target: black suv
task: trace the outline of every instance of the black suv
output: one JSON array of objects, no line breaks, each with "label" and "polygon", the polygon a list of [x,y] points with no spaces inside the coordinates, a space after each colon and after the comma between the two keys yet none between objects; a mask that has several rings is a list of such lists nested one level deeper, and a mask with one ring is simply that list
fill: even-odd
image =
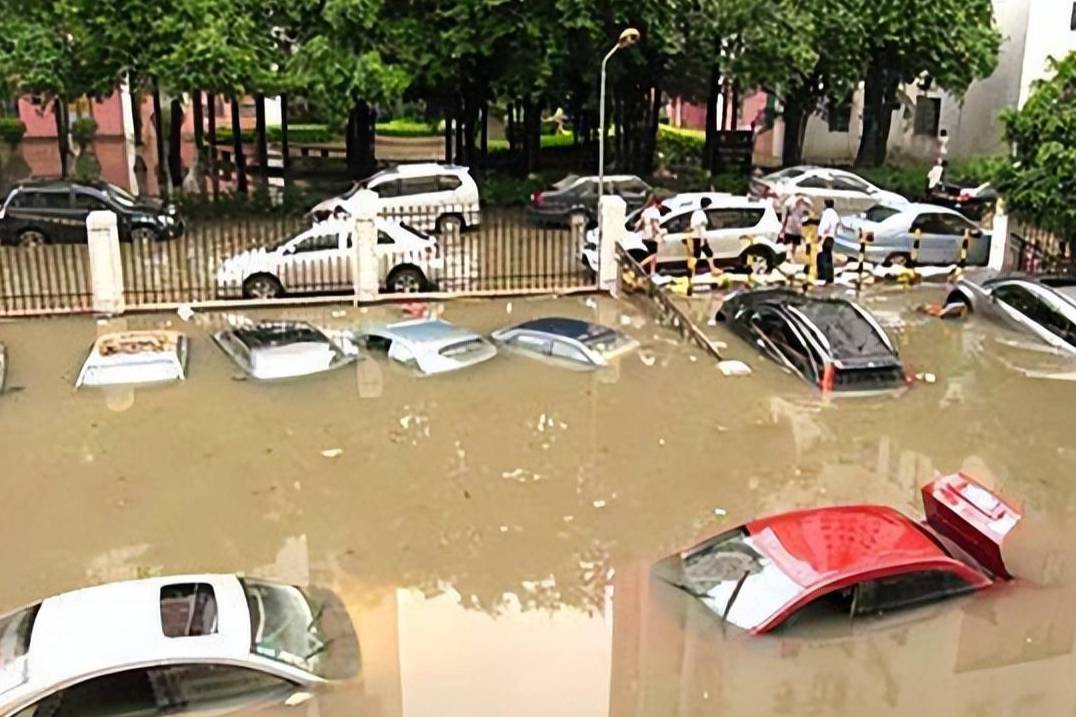
[{"label": "black suv", "polygon": [[158,201],[138,198],[121,188],[106,182],[82,183],[57,180],[38,180],[19,184],[10,191],[0,210],[0,244],[35,246],[52,243],[83,243],[87,242],[86,221],[89,212],[97,210],[110,210],[117,215],[120,240],[167,240],[183,234],[183,223],[172,206],[166,207]]}]

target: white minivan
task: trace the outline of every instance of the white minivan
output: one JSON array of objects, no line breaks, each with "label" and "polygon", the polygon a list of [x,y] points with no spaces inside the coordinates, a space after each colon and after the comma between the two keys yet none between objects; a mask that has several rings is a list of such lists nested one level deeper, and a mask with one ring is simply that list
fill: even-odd
[{"label": "white minivan", "polygon": [[[352,260],[352,221],[333,218],[321,222],[266,247],[244,251],[226,259],[216,272],[217,298],[269,299],[290,293],[306,294],[347,292],[353,289]],[[413,293],[433,289],[445,265],[444,258],[440,257],[436,240],[408,225],[379,218],[376,223],[378,238],[376,250],[379,261],[378,273],[382,289],[390,293]]]},{"label": "white minivan", "polygon": [[387,218],[398,218],[423,231],[435,232],[440,235],[477,227],[481,220],[479,190],[467,167],[430,163],[400,165],[381,171],[356,184],[346,193],[320,202],[310,211],[316,220],[327,218],[339,210],[350,213],[355,210],[354,202],[357,192],[362,189],[372,190],[379,195],[382,215]]}]

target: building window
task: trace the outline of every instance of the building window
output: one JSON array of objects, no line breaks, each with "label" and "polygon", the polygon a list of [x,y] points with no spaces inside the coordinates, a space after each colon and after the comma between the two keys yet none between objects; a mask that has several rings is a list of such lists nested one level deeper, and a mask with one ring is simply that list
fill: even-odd
[{"label": "building window", "polygon": [[828,130],[831,132],[848,132],[850,128],[850,124],[852,109],[852,99],[850,94],[840,102],[830,100],[827,115],[828,123]]},{"label": "building window", "polygon": [[914,124],[914,131],[915,135],[937,136],[939,131],[941,98],[918,96],[916,102],[916,108]]}]

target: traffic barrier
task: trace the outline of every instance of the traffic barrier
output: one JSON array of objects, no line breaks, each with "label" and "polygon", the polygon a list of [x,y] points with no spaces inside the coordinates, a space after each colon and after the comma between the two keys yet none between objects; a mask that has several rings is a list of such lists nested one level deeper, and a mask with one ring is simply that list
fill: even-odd
[{"label": "traffic barrier", "polygon": [[918,264],[921,248],[922,233],[921,229],[915,229],[911,259],[911,265],[914,266]]}]

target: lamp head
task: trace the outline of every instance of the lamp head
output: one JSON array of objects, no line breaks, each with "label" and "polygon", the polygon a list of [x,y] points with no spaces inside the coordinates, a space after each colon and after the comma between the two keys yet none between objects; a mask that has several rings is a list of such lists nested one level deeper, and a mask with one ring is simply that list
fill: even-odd
[{"label": "lamp head", "polygon": [[640,38],[640,33],[636,28],[629,27],[622,32],[617,43],[618,48],[623,49],[631,46],[637,43]]}]

